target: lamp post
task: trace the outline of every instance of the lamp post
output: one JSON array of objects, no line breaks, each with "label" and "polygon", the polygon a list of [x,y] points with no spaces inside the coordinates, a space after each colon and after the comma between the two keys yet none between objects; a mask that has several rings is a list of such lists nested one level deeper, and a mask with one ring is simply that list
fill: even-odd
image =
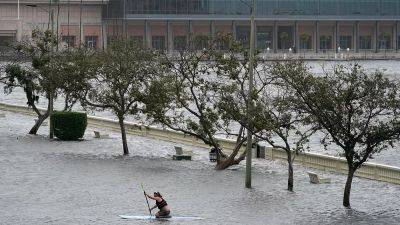
[{"label": "lamp post", "polygon": [[[48,13],[49,15],[49,19],[51,26],[51,31],[53,35],[54,32],[54,11],[53,9],[49,7],[51,9],[46,9],[35,4],[26,4],[25,6],[34,8],[38,8],[43,11]],[[49,0],[49,4],[51,7],[52,1],[52,0]],[[49,28],[49,23],[48,26]]]},{"label": "lamp post", "polygon": [[82,20],[83,1],[84,0],[81,0],[80,3],[79,19],[79,33],[80,37],[79,38],[80,42],[80,46],[79,47],[83,46],[82,45],[83,39],[82,41],[83,37],[82,39],[83,35]]},{"label": "lamp post", "polygon": [[18,0],[17,5],[17,18],[19,22],[20,19],[20,0]]},{"label": "lamp post", "polygon": [[251,124],[252,116],[253,105],[252,96],[254,87],[253,80],[253,71],[254,61],[255,43],[255,6],[256,8],[255,0],[252,0],[251,11],[251,16],[250,20],[251,22],[250,45],[249,71],[249,85],[247,105],[248,129],[247,135],[246,156],[246,167],[245,188],[251,188],[251,184],[252,154],[252,122]]}]

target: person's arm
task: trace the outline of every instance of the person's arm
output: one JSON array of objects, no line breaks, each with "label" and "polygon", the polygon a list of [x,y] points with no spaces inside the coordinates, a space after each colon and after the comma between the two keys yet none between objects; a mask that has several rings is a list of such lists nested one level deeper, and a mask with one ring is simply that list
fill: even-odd
[{"label": "person's arm", "polygon": [[146,196],[153,200],[159,201],[160,203],[161,199],[161,198],[149,195],[146,193],[145,194]]}]

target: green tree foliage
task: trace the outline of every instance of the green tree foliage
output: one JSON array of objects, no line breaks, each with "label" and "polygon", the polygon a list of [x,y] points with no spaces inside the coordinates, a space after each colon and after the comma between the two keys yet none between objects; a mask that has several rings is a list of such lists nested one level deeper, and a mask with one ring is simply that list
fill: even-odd
[{"label": "green tree foliage", "polygon": [[[293,192],[294,184],[294,172],[293,165],[296,155],[304,151],[307,146],[310,136],[315,133],[316,129],[311,123],[310,116],[300,112],[293,107],[296,103],[296,98],[293,92],[284,88],[284,84],[278,78],[275,74],[275,68],[281,63],[273,63],[267,70],[265,76],[269,78],[268,82],[264,82],[265,87],[260,89],[259,92],[257,102],[257,107],[255,113],[255,126],[259,132],[256,137],[269,143],[273,148],[285,150],[287,156],[288,170],[288,190]],[[298,65],[302,65],[301,61]]]},{"label": "green tree foliage", "polygon": [[156,123],[160,123],[169,128],[195,137],[201,140],[205,143],[218,149],[222,148],[215,136],[221,125],[220,117],[215,107],[215,95],[212,89],[213,83],[211,79],[211,73],[207,64],[201,59],[208,56],[203,52],[200,54],[190,51],[182,51],[176,60],[173,58],[167,58],[166,64],[168,68],[169,82],[164,82],[163,92],[169,94],[163,95],[159,95],[155,92],[151,99],[159,98],[157,102],[153,102],[152,107],[147,108],[148,114]]},{"label": "green tree foliage", "polygon": [[322,140],[327,145],[333,143],[342,149],[348,165],[348,175],[344,191],[343,203],[344,207],[350,207],[350,194],[353,175],[371,156],[384,150],[398,140],[400,135],[400,95],[397,82],[390,80],[381,72],[368,73],[357,64],[349,67],[339,66],[319,77],[314,76],[310,72],[294,62],[288,62],[277,65],[275,73],[280,76],[296,95],[296,107],[298,111],[309,114],[317,126],[321,127],[327,136]]},{"label": "green tree foliage", "polygon": [[[5,72],[0,80],[6,84],[5,89],[5,93],[10,93],[17,87],[21,87],[25,91],[28,106],[32,108],[36,113],[38,117],[37,121],[30,131],[29,134],[36,134],[41,124],[51,113],[53,109],[53,101],[56,96],[56,91],[60,84],[58,74],[54,72],[54,66],[49,66],[49,62],[51,61],[54,47],[58,44],[57,40],[50,31],[33,30],[31,39],[15,44],[14,49],[18,56],[14,62],[6,66]],[[47,110],[43,113],[37,109],[36,104],[39,100],[39,97],[44,95],[48,101],[48,105]],[[31,63],[25,63],[26,59],[30,60]]]},{"label": "green tree foliage", "polygon": [[[199,52],[190,50],[181,51],[177,58],[169,57],[165,60],[168,68],[168,82],[164,82],[163,88],[163,92],[168,94],[156,95],[153,99],[159,98],[148,110],[148,114],[155,122],[160,123],[169,128],[197,138],[216,150],[217,154],[217,164],[216,169],[224,169],[230,166],[238,163],[245,158],[245,152],[239,155],[239,152],[246,140],[243,127],[237,130],[228,129],[230,125],[235,122],[232,118],[223,113],[220,106],[221,102],[221,85],[224,81],[219,80],[218,75],[215,75],[215,70],[219,71],[218,67],[223,67],[227,69],[231,66],[236,66],[241,63],[239,58],[232,58],[232,60],[223,60],[223,55],[214,50],[217,44],[226,39],[233,40],[229,37],[221,37],[212,41],[207,44],[207,48]],[[216,135],[220,135],[233,136],[237,137],[236,145],[231,154],[226,154]],[[238,44],[232,42],[232,49],[234,43],[237,48]],[[232,77],[236,74],[230,74]]]},{"label": "green tree foliage", "polygon": [[145,109],[144,101],[153,82],[157,82],[160,74],[163,74],[160,56],[154,51],[142,48],[124,39],[119,39],[112,42],[104,52],[98,52],[92,61],[92,66],[81,71],[86,70],[89,75],[88,83],[89,87],[82,100],[82,105],[92,107],[101,110],[110,110],[117,116],[120,125],[122,138],[124,155],[129,154],[126,136],[124,121],[128,114],[137,115]]},{"label": "green tree foliage", "polygon": [[58,92],[63,95],[64,99],[64,111],[70,111],[72,108],[79,100],[84,98],[83,95],[87,92],[90,87],[89,80],[93,73],[93,66],[96,52],[89,48],[69,48],[67,51],[59,52],[53,56],[51,61],[48,63],[54,67],[54,71],[59,75],[60,88],[59,86]]},{"label": "green tree foliage", "polygon": [[[298,113],[292,106],[294,98],[292,92],[282,89],[283,83],[273,74],[274,68],[274,64],[270,65],[257,58],[257,63],[254,67],[254,78],[255,84],[252,96],[248,97],[248,82],[249,78],[248,71],[248,55],[246,50],[241,45],[237,45],[233,42],[229,52],[224,52],[216,51],[214,67],[219,81],[218,87],[220,98],[218,105],[219,111],[225,119],[232,120],[238,123],[245,128],[249,128],[249,124],[252,124],[251,129],[256,137],[260,140],[268,142],[272,146],[283,150],[287,153],[288,171],[288,190],[293,191],[294,182],[293,179],[293,164],[296,154],[303,151],[308,139],[314,131],[311,126],[304,128],[303,124],[309,119],[305,115]],[[247,121],[248,117],[247,107],[248,101],[252,101],[253,107],[251,121]]]}]

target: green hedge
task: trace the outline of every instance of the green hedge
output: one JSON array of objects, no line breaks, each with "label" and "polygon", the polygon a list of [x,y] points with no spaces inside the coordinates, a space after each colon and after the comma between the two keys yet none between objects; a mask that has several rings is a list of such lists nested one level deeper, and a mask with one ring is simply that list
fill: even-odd
[{"label": "green hedge", "polygon": [[54,135],[61,140],[67,141],[72,140],[77,140],[82,138],[85,132],[87,125],[87,113],[69,112],[55,112],[50,116],[52,126],[54,127]]}]

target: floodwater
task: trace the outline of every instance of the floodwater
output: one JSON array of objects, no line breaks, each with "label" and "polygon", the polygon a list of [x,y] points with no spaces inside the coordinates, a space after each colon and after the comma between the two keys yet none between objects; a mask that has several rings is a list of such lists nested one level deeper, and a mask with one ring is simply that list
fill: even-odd
[{"label": "floodwater", "polygon": [[[129,146],[133,155],[129,157],[120,156],[121,148],[120,139],[113,132],[110,139],[96,140],[91,137],[89,129],[83,142],[71,142],[49,141],[45,135],[47,127],[41,128],[39,136],[29,136],[25,135],[34,117],[24,116],[6,113],[6,118],[0,118],[0,224],[121,224],[192,224],[196,225],[217,224],[266,225],[301,224],[400,224],[400,186],[358,178],[354,178],[352,196],[352,210],[345,210],[341,205],[345,176],[331,173],[324,174],[332,178],[332,184],[311,185],[306,175],[306,169],[295,165],[295,192],[291,193],[285,190],[286,184],[286,167],[278,163],[265,160],[256,160],[253,172],[253,189],[244,189],[244,168],[242,164],[234,170],[215,171],[199,149],[193,149],[195,156],[193,161],[177,162],[169,159],[173,144],[141,137],[129,137]],[[199,216],[205,219],[190,222],[131,221],[120,219],[118,214],[147,215],[147,207],[143,194],[138,187],[142,182],[148,192],[160,191],[171,206],[173,215],[180,216]]]}]

